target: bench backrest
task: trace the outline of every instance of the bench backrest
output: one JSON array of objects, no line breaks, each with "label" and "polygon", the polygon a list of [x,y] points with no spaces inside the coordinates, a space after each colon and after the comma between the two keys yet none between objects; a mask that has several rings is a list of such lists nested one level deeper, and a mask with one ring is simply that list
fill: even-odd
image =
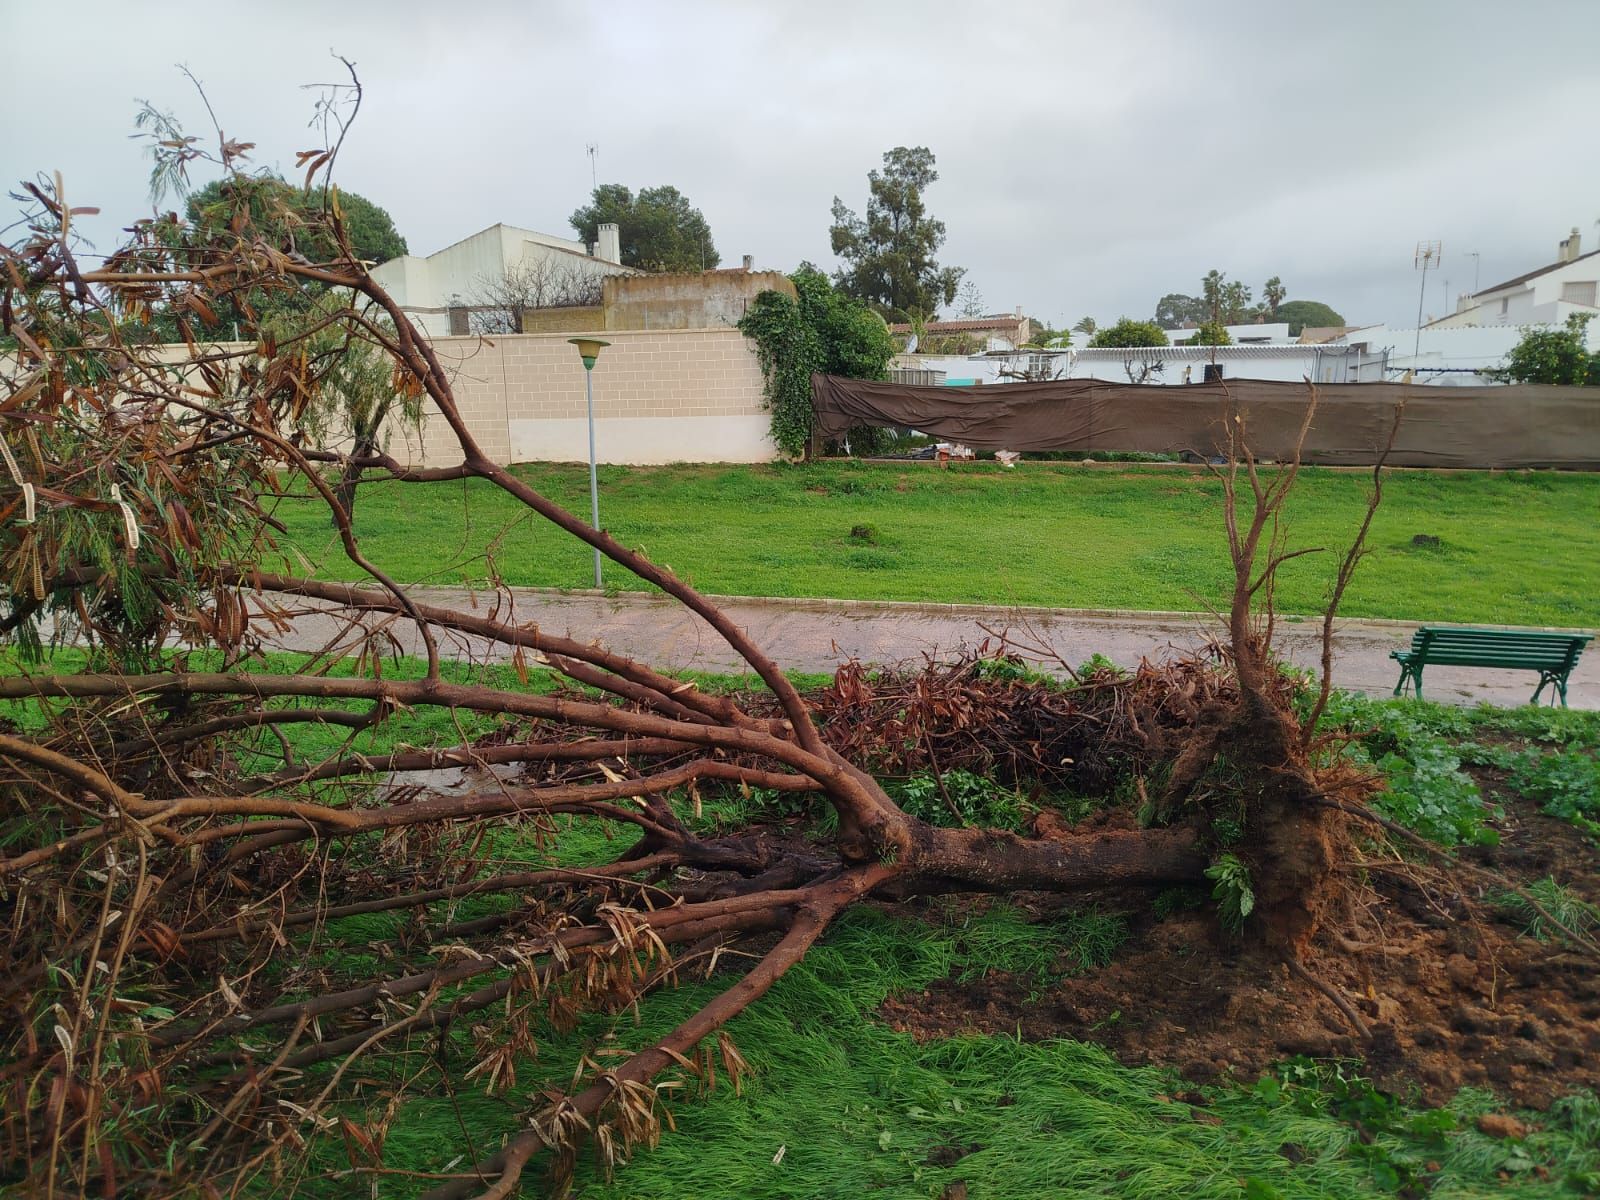
[{"label": "bench backrest", "polygon": [[1455,627],[1423,627],[1414,634],[1411,651],[1427,662],[1445,665],[1503,666],[1530,669],[1570,670],[1593,635]]}]

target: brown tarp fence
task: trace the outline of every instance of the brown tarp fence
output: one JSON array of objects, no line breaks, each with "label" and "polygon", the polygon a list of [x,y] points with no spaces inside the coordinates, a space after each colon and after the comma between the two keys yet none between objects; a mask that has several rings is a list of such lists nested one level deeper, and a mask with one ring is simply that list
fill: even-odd
[{"label": "brown tarp fence", "polygon": [[[835,440],[857,425],[906,427],[978,449],[1216,454],[1221,446],[1224,414],[1235,411],[1244,419],[1248,443],[1259,457],[1283,458],[1291,454],[1310,397],[1307,384],[1247,379],[1176,386],[1141,386],[1089,379],[967,387],[911,386],[817,374],[812,377],[816,433]],[[1399,403],[1404,402],[1403,416],[1389,461],[1392,465],[1455,468],[1551,467],[1600,469],[1600,389],[1533,385],[1445,387],[1378,383],[1317,385],[1318,404],[1303,452],[1304,461],[1332,465],[1370,465],[1386,441]]]}]

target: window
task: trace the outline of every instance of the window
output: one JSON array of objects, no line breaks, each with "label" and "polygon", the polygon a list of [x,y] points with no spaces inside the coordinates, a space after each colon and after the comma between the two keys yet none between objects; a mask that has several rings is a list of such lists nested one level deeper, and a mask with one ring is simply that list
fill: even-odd
[{"label": "window", "polygon": [[940,386],[946,383],[947,373],[940,370],[916,368],[891,368],[890,373],[890,381],[897,384],[917,386]]},{"label": "window", "polygon": [[469,317],[468,310],[465,306],[453,305],[447,308],[449,334],[453,336],[463,336],[469,334]]},{"label": "window", "polygon": [[1502,297],[1500,301],[1500,315],[1503,316],[1507,315],[1509,306],[1509,297]]},{"label": "window", "polygon": [[1561,299],[1568,302],[1592,307],[1596,306],[1596,281],[1563,283]]}]

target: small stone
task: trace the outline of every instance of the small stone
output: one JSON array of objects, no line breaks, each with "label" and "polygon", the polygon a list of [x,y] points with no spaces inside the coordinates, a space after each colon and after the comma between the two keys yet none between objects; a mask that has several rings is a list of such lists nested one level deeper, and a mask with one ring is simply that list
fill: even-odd
[{"label": "small stone", "polygon": [[1479,1117],[1476,1123],[1477,1129],[1487,1136],[1499,1139],[1524,1139],[1528,1132],[1527,1127],[1515,1118],[1503,1114],[1489,1113]]}]

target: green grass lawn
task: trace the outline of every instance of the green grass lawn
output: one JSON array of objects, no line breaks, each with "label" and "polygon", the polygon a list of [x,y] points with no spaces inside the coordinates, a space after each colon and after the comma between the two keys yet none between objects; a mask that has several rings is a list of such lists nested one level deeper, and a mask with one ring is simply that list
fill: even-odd
[{"label": "green grass lawn", "polygon": [[[1220,483],[1201,472],[1032,462],[1010,472],[984,462],[944,471],[914,465],[833,462],[803,465],[601,468],[602,521],[623,543],[643,550],[704,590],[716,593],[1158,610],[1198,610],[1220,602],[1227,575]],[[1600,476],[1556,473],[1409,473],[1388,475],[1368,557],[1345,599],[1346,615],[1422,620],[1592,627],[1600,623]],[[590,552],[487,485],[473,481],[421,485],[363,484],[356,523],[364,552],[403,581],[448,584],[483,580],[493,567],[510,584],[579,588],[591,581]],[[1360,521],[1370,481],[1363,473],[1305,469],[1288,512],[1290,544],[1343,549]],[[286,502],[279,510],[297,545],[329,578],[352,575],[328,532],[326,515],[308,502]],[[1284,567],[1278,607],[1289,614],[1320,611],[1335,565],[1333,552],[1296,560]],[[578,512],[587,512],[587,469],[571,465],[528,465],[516,469],[534,487]],[[613,567],[607,581],[625,589],[637,584]],[[1438,546],[1412,545],[1418,534],[1439,538]],[[868,539],[850,536],[857,526],[870,527]]]},{"label": "green grass lawn", "polygon": [[[885,997],[995,970],[1044,981],[1093,969],[1115,956],[1127,929],[1119,914],[1088,908],[1037,922],[1002,902],[901,913],[880,905],[855,909],[728,1032],[754,1069],[736,1096],[724,1073],[713,1092],[672,1096],[676,1130],[607,1179],[585,1150],[572,1193],[577,1200],[650,1200],[869,1196],[905,1200],[965,1194],[971,1197],[1204,1197],[1219,1200],[1353,1199],[1405,1195],[1457,1198],[1586,1196],[1600,1190],[1600,1097],[1578,1092],[1529,1120],[1526,1142],[1496,1141],[1474,1128],[1476,1116],[1505,1106],[1487,1091],[1464,1090],[1442,1111],[1421,1110],[1373,1091],[1356,1064],[1289,1062],[1260,1081],[1226,1081],[1204,1089],[1204,1108],[1190,1108],[1191,1085],[1166,1068],[1125,1066],[1093,1043],[969,1035],[921,1042],[890,1027],[877,1010]],[[1459,768],[1489,762],[1547,811],[1595,830],[1600,713],[1473,708],[1339,696],[1333,716],[1369,732],[1362,750],[1392,775],[1383,811],[1438,841],[1476,840],[1493,804]],[[665,990],[618,1015],[590,1014],[570,1033],[542,1027],[538,1060],[521,1063],[518,1089],[492,1097],[463,1075],[475,1056],[465,1022],[451,1030],[446,1075],[434,1068],[435,1044],[395,1069],[416,1078],[389,1126],[377,1180],[352,1176],[338,1135],[317,1139],[284,1180],[265,1182],[258,1195],[411,1197],[421,1185],[408,1171],[432,1171],[477,1155],[527,1118],[540,1081],[567,1082],[581,1056],[650,1044],[728,984],[727,977]],[[299,956],[327,967],[329,988],[394,970],[382,951],[403,936],[409,917],[387,912],[339,919],[313,934],[294,934]],[[493,829],[484,849],[500,865],[591,864],[616,858],[624,844],[591,820],[560,817],[557,839],[534,842],[510,823]],[[485,718],[405,710],[350,741],[362,753],[449,743],[492,724]],[[383,1119],[389,1078],[375,1061],[357,1073],[343,1111],[362,1122]],[[760,797],[708,797],[705,823],[738,827],[759,814]],[[546,691],[553,683],[540,671],[523,684],[509,667],[448,667],[452,677]],[[290,727],[298,754],[311,761],[340,748],[345,731]],[[434,919],[474,917],[512,903],[505,895],[434,905]],[[303,670],[300,656],[272,655],[258,670]],[[68,648],[40,667],[79,668],[83,651]],[[386,676],[415,677],[422,664],[410,659],[386,664]],[[0,714],[31,726],[37,706],[9,704]],[[547,1195],[545,1175],[535,1169],[518,1195]],[[733,689],[746,680],[700,676],[704,688]]]}]

